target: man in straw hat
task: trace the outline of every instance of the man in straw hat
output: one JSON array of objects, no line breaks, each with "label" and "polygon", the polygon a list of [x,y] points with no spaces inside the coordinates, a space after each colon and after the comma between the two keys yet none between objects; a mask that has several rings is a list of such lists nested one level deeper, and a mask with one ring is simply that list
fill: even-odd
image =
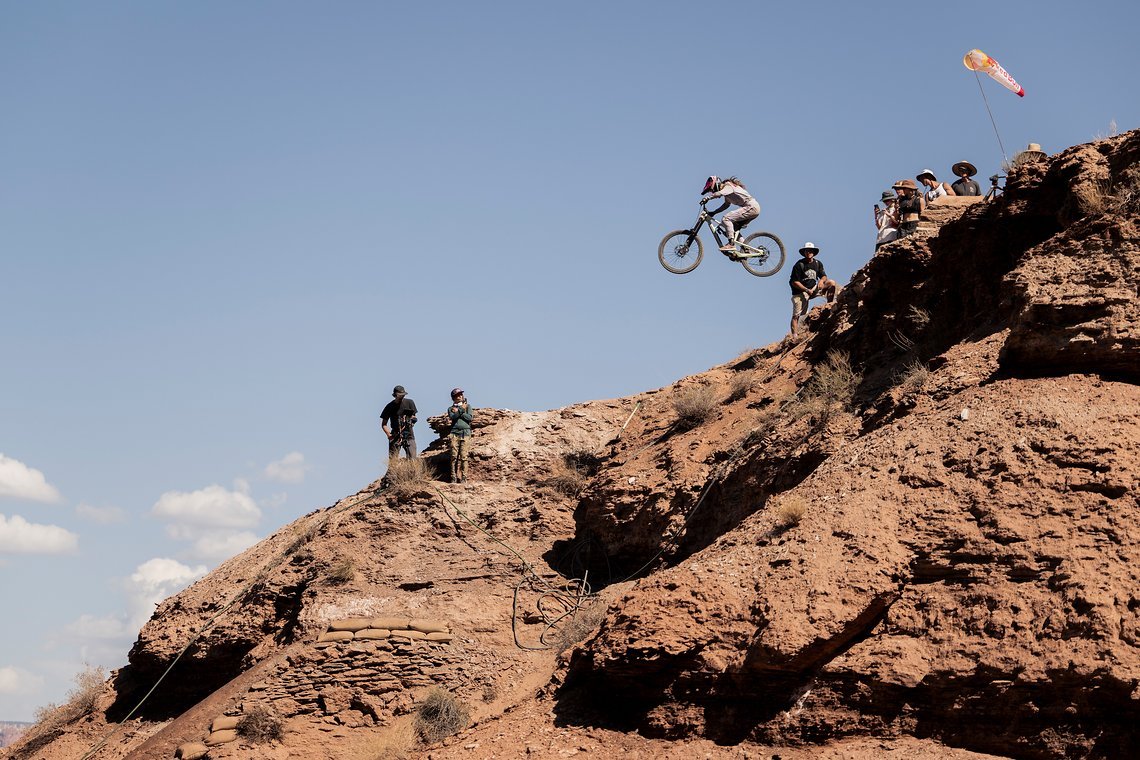
[{"label": "man in straw hat", "polygon": [[892,187],[898,194],[897,212],[898,216],[898,237],[901,238],[916,232],[919,216],[926,206],[922,197],[918,192],[915,182],[909,179],[903,179],[896,182]]},{"label": "man in straw hat", "polygon": [[1020,152],[1014,157],[1013,162],[1015,166],[1032,163],[1037,163],[1044,160],[1047,154],[1042,150],[1040,144],[1033,143],[1029,143],[1027,149]]},{"label": "man in straw hat", "polygon": [[829,303],[834,302],[838,287],[836,282],[827,277],[822,263],[815,258],[820,249],[811,242],[807,242],[799,250],[802,257],[792,268],[789,280],[792,292],[792,307],[791,334],[793,341],[799,337],[799,320],[808,314],[810,298],[826,296]]},{"label": "man in straw hat", "polygon": [[971,179],[977,172],[977,168],[968,161],[959,161],[952,166],[952,173],[960,178],[950,185],[955,194],[959,196],[977,196],[981,195],[980,187],[977,182]]}]

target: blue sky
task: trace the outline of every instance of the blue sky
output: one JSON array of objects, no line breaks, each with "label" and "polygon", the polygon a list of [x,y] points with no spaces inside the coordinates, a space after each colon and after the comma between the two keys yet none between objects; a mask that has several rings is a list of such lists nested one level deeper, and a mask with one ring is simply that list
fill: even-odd
[{"label": "blue sky", "polygon": [[[898,4],[609,2],[539,3],[199,2],[0,2],[0,92],[5,112],[0,154],[0,573],[0,720],[30,720],[36,706],[62,699],[83,664],[119,667],[152,605],[279,526],[365,486],[382,472],[386,453],[376,419],[394,384],[405,384],[425,416],[444,410],[450,387],[464,386],[474,406],[545,409],[664,385],[785,335],[789,315],[787,271],[757,279],[711,250],[694,273],[672,276],[656,262],[656,245],[665,232],[691,224],[705,175],[740,175],[764,207],[752,229],[777,232],[792,251],[811,239],[831,275],[844,283],[873,253],[872,205],[892,182],[929,166],[943,179],[956,160],[972,160],[984,181],[1003,159],[973,76],[960,60],[974,46],[997,58],[1026,89],[1025,99],[982,80],[1009,155],[1035,141],[1049,152],[1140,125],[1136,5],[1127,2]],[[421,421],[420,447],[432,437]]]}]

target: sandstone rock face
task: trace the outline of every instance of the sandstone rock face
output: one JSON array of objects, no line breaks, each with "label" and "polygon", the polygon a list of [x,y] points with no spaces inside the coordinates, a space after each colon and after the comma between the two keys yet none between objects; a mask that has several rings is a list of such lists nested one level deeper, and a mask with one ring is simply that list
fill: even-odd
[{"label": "sandstone rock face", "polygon": [[[476,409],[470,484],[432,482],[410,497],[396,498],[376,483],[277,532],[157,608],[93,715],[0,756],[52,760],[77,757],[113,730],[100,757],[157,760],[204,741],[214,718],[263,707],[286,722],[282,742],[257,747],[239,738],[208,749],[215,758],[426,756],[478,760],[507,757],[826,758],[1140,757],[1140,401],[1137,312],[1140,131],[1016,168],[997,202],[944,202],[928,208],[917,234],[878,250],[832,303],[811,313],[805,341],[769,346],[657,391],[537,413]],[[473,710],[474,726],[430,749],[407,739],[410,714],[437,687],[448,691]],[[169,678],[130,722],[116,724],[179,656]],[[446,442],[440,439],[424,453],[438,474],[446,473]],[[694,399],[705,402],[699,418],[681,412]]]},{"label": "sandstone rock face", "polygon": [[[729,373],[761,372],[743,400],[758,411],[750,434],[720,423],[679,434],[661,424],[609,454],[579,510],[580,527],[605,538],[612,552],[660,553],[677,564],[643,579],[614,606],[600,633],[574,656],[564,691],[612,695],[606,706],[643,731],[662,737],[703,735],[721,742],[811,742],[851,735],[931,734],[954,746],[1016,756],[1126,756],[1136,753],[1140,674],[1138,568],[1140,561],[1140,391],[1137,387],[1137,204],[1140,133],[1130,133],[1017,171],[999,203],[941,207],[935,230],[883,247],[834,304],[813,315],[811,339],[777,358],[767,351],[704,376],[724,394]],[[807,411],[789,395],[831,351],[844,351],[861,373],[850,399]],[[710,544],[685,539],[709,512],[741,521]],[[642,492],[633,477],[657,462]]]}]

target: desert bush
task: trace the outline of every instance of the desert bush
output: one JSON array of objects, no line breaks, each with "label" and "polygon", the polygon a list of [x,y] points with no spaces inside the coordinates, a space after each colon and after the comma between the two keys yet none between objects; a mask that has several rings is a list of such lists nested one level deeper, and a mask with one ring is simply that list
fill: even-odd
[{"label": "desert bush", "polygon": [[925,363],[917,359],[911,359],[897,375],[897,386],[904,395],[911,395],[921,391],[929,379],[930,371]]},{"label": "desert bush", "polygon": [[25,732],[23,747],[32,751],[51,740],[55,735],[69,724],[93,712],[98,698],[102,692],[106,678],[106,674],[102,667],[85,666],[83,670],[74,677],[75,687],[68,693],[66,701],[61,704],[48,704],[35,710],[35,723]]},{"label": "desert bush", "polygon": [[432,744],[457,733],[467,727],[470,717],[470,711],[452,693],[437,687],[430,692],[416,710],[415,725],[416,732],[425,743]]},{"label": "desert bush", "polygon": [[773,405],[759,411],[752,420],[752,427],[742,445],[746,447],[760,444],[765,445],[769,444],[783,416],[782,405]]},{"label": "desert bush", "polygon": [[673,406],[677,416],[677,424],[680,429],[685,430],[693,429],[711,418],[715,412],[718,405],[715,392],[711,386],[702,384],[693,386],[677,395],[673,401]]},{"label": "desert bush", "polygon": [[385,477],[388,483],[388,487],[396,496],[406,496],[426,490],[431,480],[430,473],[427,463],[421,457],[391,459]]},{"label": "desert bush", "polygon": [[823,362],[816,366],[812,376],[805,385],[796,401],[788,406],[789,417],[796,419],[810,415],[816,416],[819,427],[825,426],[836,410],[849,410],[854,394],[862,376],[852,369],[847,353],[831,350]]},{"label": "desert bush", "polygon": [[275,713],[263,706],[258,705],[247,709],[238,724],[236,729],[239,735],[255,743],[266,743],[272,741],[281,741],[284,735],[283,722]]},{"label": "desert bush", "polygon": [[352,581],[355,577],[355,563],[353,559],[349,557],[345,557],[330,568],[326,576],[327,580],[331,583],[338,585],[344,584]]},{"label": "desert bush", "polygon": [[736,373],[730,382],[729,393],[726,402],[733,402],[744,398],[752,391],[756,383],[756,374],[755,370],[746,370]]},{"label": "desert bush", "polygon": [[774,523],[778,530],[786,530],[799,524],[804,516],[807,506],[803,499],[797,496],[785,496],[779,500],[774,513]]},{"label": "desert bush", "polygon": [[578,642],[583,640],[599,627],[605,616],[606,608],[604,604],[596,602],[588,606],[582,607],[562,621],[557,631],[554,642],[561,653]]},{"label": "desert bush", "polygon": [[570,456],[565,456],[554,462],[548,474],[541,479],[541,484],[547,486],[557,492],[569,497],[576,497],[586,485],[588,478],[585,469],[581,466]]},{"label": "desert bush", "polygon": [[919,307],[912,304],[908,308],[906,317],[916,329],[920,330],[928,325],[931,319],[931,316],[928,310]]}]

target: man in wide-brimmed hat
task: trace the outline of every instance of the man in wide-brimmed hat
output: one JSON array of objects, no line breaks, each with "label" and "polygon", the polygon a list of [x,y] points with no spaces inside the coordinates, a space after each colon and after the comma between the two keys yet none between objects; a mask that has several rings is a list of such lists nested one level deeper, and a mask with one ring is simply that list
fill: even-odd
[{"label": "man in wide-brimmed hat", "polygon": [[918,192],[917,187],[914,181],[909,179],[904,179],[897,181],[892,188],[898,193],[898,203],[897,207],[898,221],[898,237],[902,238],[913,233],[917,228],[919,216],[926,206],[922,197]]},{"label": "man in wide-brimmed hat", "polygon": [[959,161],[952,166],[952,173],[960,178],[950,185],[955,194],[959,196],[981,196],[980,187],[977,182],[971,179],[977,172],[976,167],[967,161]]},{"label": "man in wide-brimmed hat", "polygon": [[1043,161],[1047,155],[1041,148],[1040,144],[1034,143],[1029,143],[1027,148],[1015,155],[1012,163],[1016,166]]},{"label": "man in wide-brimmed hat", "polygon": [[807,242],[799,250],[802,258],[793,265],[789,281],[792,292],[792,306],[791,335],[793,340],[798,339],[800,319],[807,315],[810,298],[826,296],[829,303],[834,302],[838,288],[837,283],[826,276],[823,264],[814,257],[819,253],[819,249],[813,242]]}]

